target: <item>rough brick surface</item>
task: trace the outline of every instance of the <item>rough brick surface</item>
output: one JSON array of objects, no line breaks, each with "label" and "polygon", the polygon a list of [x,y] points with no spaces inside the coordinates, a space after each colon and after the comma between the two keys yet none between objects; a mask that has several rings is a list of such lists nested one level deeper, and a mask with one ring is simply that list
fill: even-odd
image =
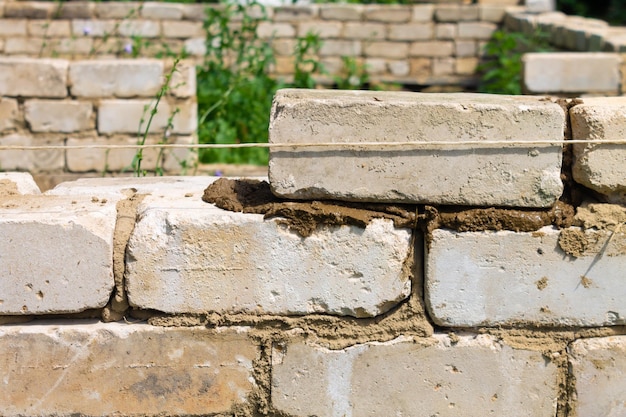
[{"label": "rough brick surface", "polygon": [[27,36],[27,19],[2,19],[0,26],[0,36],[8,36],[6,37],[15,36]]},{"label": "rough brick surface", "polygon": [[16,58],[0,58],[0,96],[46,97],[54,97],[59,98],[67,96],[67,78],[68,62],[64,60],[50,59]]},{"label": "rough brick surface", "polygon": [[573,342],[570,349],[570,368],[575,381],[575,390],[573,410],[568,414],[573,417],[596,416],[626,416],[626,336],[586,339]]},{"label": "rough brick surface", "polygon": [[532,94],[541,93],[580,93],[587,92],[615,94],[619,93],[621,60],[618,54],[584,52],[586,53],[530,53],[524,55],[523,81],[525,90]]},{"label": "rough brick surface", "polygon": [[112,323],[106,324],[79,324],[72,322],[49,323],[45,325],[8,326],[0,329],[0,371],[5,381],[0,386],[0,407],[6,417],[30,415],[49,416],[87,415],[92,416],[115,415],[200,415],[229,412],[234,404],[247,402],[246,397],[254,387],[252,376],[252,363],[258,356],[257,349],[244,333],[225,330],[210,331],[205,328],[165,328],[139,324]]},{"label": "rough brick surface", "polygon": [[13,172],[0,172],[0,195],[4,196],[11,195],[37,195],[41,193],[31,174],[27,173]]},{"label": "rough brick surface", "polygon": [[[143,132],[147,124],[154,101],[146,100],[101,100],[98,112],[97,128],[101,134],[130,133]],[[164,131],[168,124],[168,120],[173,114],[176,107],[180,110],[174,116],[172,120],[173,125],[172,132],[189,134],[195,131],[197,124],[197,107],[195,102],[188,102],[175,107],[162,100],[157,107],[157,111],[150,125],[150,133],[160,132]],[[144,122],[140,123],[143,118]]]},{"label": "rough brick surface", "polygon": [[70,64],[69,75],[71,86],[72,95],[80,97],[132,97],[136,96],[145,97],[153,97],[161,89],[164,64],[159,60],[139,59],[137,60],[95,60],[74,62]]},{"label": "rough brick surface", "polygon": [[90,129],[94,127],[92,119],[93,108],[91,102],[77,101],[39,100],[28,100],[25,104],[25,119],[29,124],[32,131],[37,132],[63,132],[67,133]]},{"label": "rough brick surface", "polygon": [[332,350],[303,343],[296,343],[276,347],[273,352],[272,385],[272,406],[288,415],[329,417],[349,415],[360,416],[390,416],[394,415],[451,417],[456,416],[539,416],[551,417],[555,415],[557,391],[557,367],[545,359],[540,352],[514,349],[500,344],[489,336],[460,336],[455,344],[447,336],[437,335],[428,339],[414,340],[401,337],[390,342],[362,344],[340,350]]},{"label": "rough brick surface", "polygon": [[[622,144],[596,144],[592,143],[574,144],[575,157],[573,167],[573,176],[576,181],[606,196],[607,201],[626,203],[626,147]],[[610,98],[585,98],[582,104],[576,106],[570,110],[573,139],[608,140],[623,139],[626,135],[626,99],[621,97],[612,97]]]},{"label": "rough brick surface", "polygon": [[102,307],[108,302],[113,284],[112,260],[113,244],[113,233],[116,217],[115,202],[94,201],[89,197],[80,198],[37,196],[23,197],[8,197],[0,200],[0,234],[4,237],[0,242],[0,313],[13,315],[30,314],[48,314],[84,311],[88,309]]},{"label": "rough brick surface", "polygon": [[18,115],[18,103],[16,99],[2,98],[0,96],[0,132],[16,128],[19,116]]},{"label": "rough brick surface", "polygon": [[495,140],[525,141],[530,139],[561,140],[565,115],[558,105],[537,98],[467,94],[419,94],[415,93],[282,90],[275,96],[270,125],[270,142],[280,144],[317,143],[402,142],[415,142],[422,145],[413,147],[386,147],[362,149],[337,149],[333,147],[313,147],[290,150],[271,150],[269,168],[270,182],[275,193],[285,197],[308,199],[336,199],[370,201],[387,201],[443,204],[545,207],[552,205],[562,192],[560,173],[562,151],[560,146],[535,147],[531,146],[502,147],[450,145],[436,146],[439,141]]},{"label": "rough brick surface", "polygon": [[458,232],[442,229],[434,230],[425,261],[426,300],[432,318],[437,324],[455,327],[491,326],[505,324],[525,323],[561,326],[597,326],[626,324],[626,289],[621,284],[626,263],[626,255],[623,251],[626,240],[626,234],[623,230],[612,237],[612,231],[590,229],[584,232],[575,227],[561,231],[551,227],[545,227],[536,232],[489,231],[483,232]]},{"label": "rough brick surface", "polygon": [[[411,285],[401,270],[410,245],[410,230],[395,229],[388,220],[375,220],[365,229],[354,226],[322,227],[305,239],[274,220],[264,221],[262,215],[227,212],[203,202],[198,198],[185,198],[180,191],[146,197],[138,209],[139,220],[129,243],[127,270],[127,285],[130,303],[135,306],[174,313],[216,311],[221,312],[245,312],[300,315],[314,312],[365,317],[383,313],[408,296]],[[190,186],[187,192],[199,189]]]}]

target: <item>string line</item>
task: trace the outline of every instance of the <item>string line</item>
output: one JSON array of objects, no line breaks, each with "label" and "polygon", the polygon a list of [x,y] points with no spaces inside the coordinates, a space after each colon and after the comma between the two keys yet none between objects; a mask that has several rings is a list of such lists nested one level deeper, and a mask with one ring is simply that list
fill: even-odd
[{"label": "string line", "polygon": [[256,142],[229,144],[119,144],[94,144],[66,145],[0,145],[0,151],[5,150],[62,150],[85,149],[176,149],[180,148],[193,149],[265,148],[276,149],[319,148],[353,149],[366,148],[395,148],[399,147],[422,148],[432,148],[454,146],[476,146],[495,145],[507,147],[513,147],[517,146],[524,147],[535,145],[554,146],[572,144],[626,144],[626,139],[580,139],[576,140],[482,140],[421,142],[417,141],[393,142],[368,142],[352,143],[330,142],[308,143],[260,143]]}]

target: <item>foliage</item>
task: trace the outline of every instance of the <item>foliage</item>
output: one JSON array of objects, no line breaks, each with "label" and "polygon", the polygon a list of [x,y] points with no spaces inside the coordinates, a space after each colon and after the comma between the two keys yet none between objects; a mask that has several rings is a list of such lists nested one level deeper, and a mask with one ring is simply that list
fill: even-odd
[{"label": "foliage", "polygon": [[318,53],[322,45],[319,35],[309,32],[305,36],[297,39],[295,50],[294,79],[292,87],[299,88],[315,88],[316,84],[313,74],[319,74],[325,72],[324,66],[316,59],[311,55]]},{"label": "foliage", "polygon": [[479,66],[478,70],[482,75],[479,91],[486,93],[520,95],[521,89],[522,54],[526,52],[544,52],[550,50],[547,35],[539,31],[530,36],[517,32],[510,32],[499,30],[494,33],[484,49],[486,61]]},{"label": "foliage", "polygon": [[369,84],[369,75],[367,71],[367,66],[359,63],[357,61],[354,57],[346,56],[342,56],[343,68],[343,75],[335,77],[335,83],[338,89],[351,90],[360,89]]},{"label": "foliage", "polygon": [[626,3],[622,0],[557,0],[557,9],[562,11],[567,14],[578,15],[597,18],[605,20],[614,25],[626,25]]}]

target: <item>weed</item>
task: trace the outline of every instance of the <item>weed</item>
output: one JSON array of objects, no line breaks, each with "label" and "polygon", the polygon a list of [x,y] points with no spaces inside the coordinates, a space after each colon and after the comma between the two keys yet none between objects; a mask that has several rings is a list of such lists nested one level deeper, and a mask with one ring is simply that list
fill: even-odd
[{"label": "weed", "polygon": [[343,68],[343,72],[341,76],[337,76],[334,78],[337,89],[351,90],[362,89],[369,84],[369,75],[367,71],[367,66],[358,62],[354,57],[346,56],[342,56]]},{"label": "weed", "polygon": [[316,84],[313,74],[321,74],[325,73],[324,66],[317,59],[317,55],[322,45],[319,35],[309,32],[303,37],[298,37],[294,53],[295,57],[294,70],[294,78],[292,87],[297,88],[315,88]]}]

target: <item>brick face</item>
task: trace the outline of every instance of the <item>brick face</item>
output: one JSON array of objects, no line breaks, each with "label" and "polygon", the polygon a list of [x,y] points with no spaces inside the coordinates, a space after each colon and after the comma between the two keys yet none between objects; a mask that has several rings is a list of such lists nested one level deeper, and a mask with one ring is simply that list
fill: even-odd
[{"label": "brick face", "polygon": [[32,131],[37,132],[60,132],[67,133],[81,131],[95,128],[92,119],[93,110],[91,102],[68,101],[48,100],[28,100],[25,104],[25,119],[30,125]]}]

